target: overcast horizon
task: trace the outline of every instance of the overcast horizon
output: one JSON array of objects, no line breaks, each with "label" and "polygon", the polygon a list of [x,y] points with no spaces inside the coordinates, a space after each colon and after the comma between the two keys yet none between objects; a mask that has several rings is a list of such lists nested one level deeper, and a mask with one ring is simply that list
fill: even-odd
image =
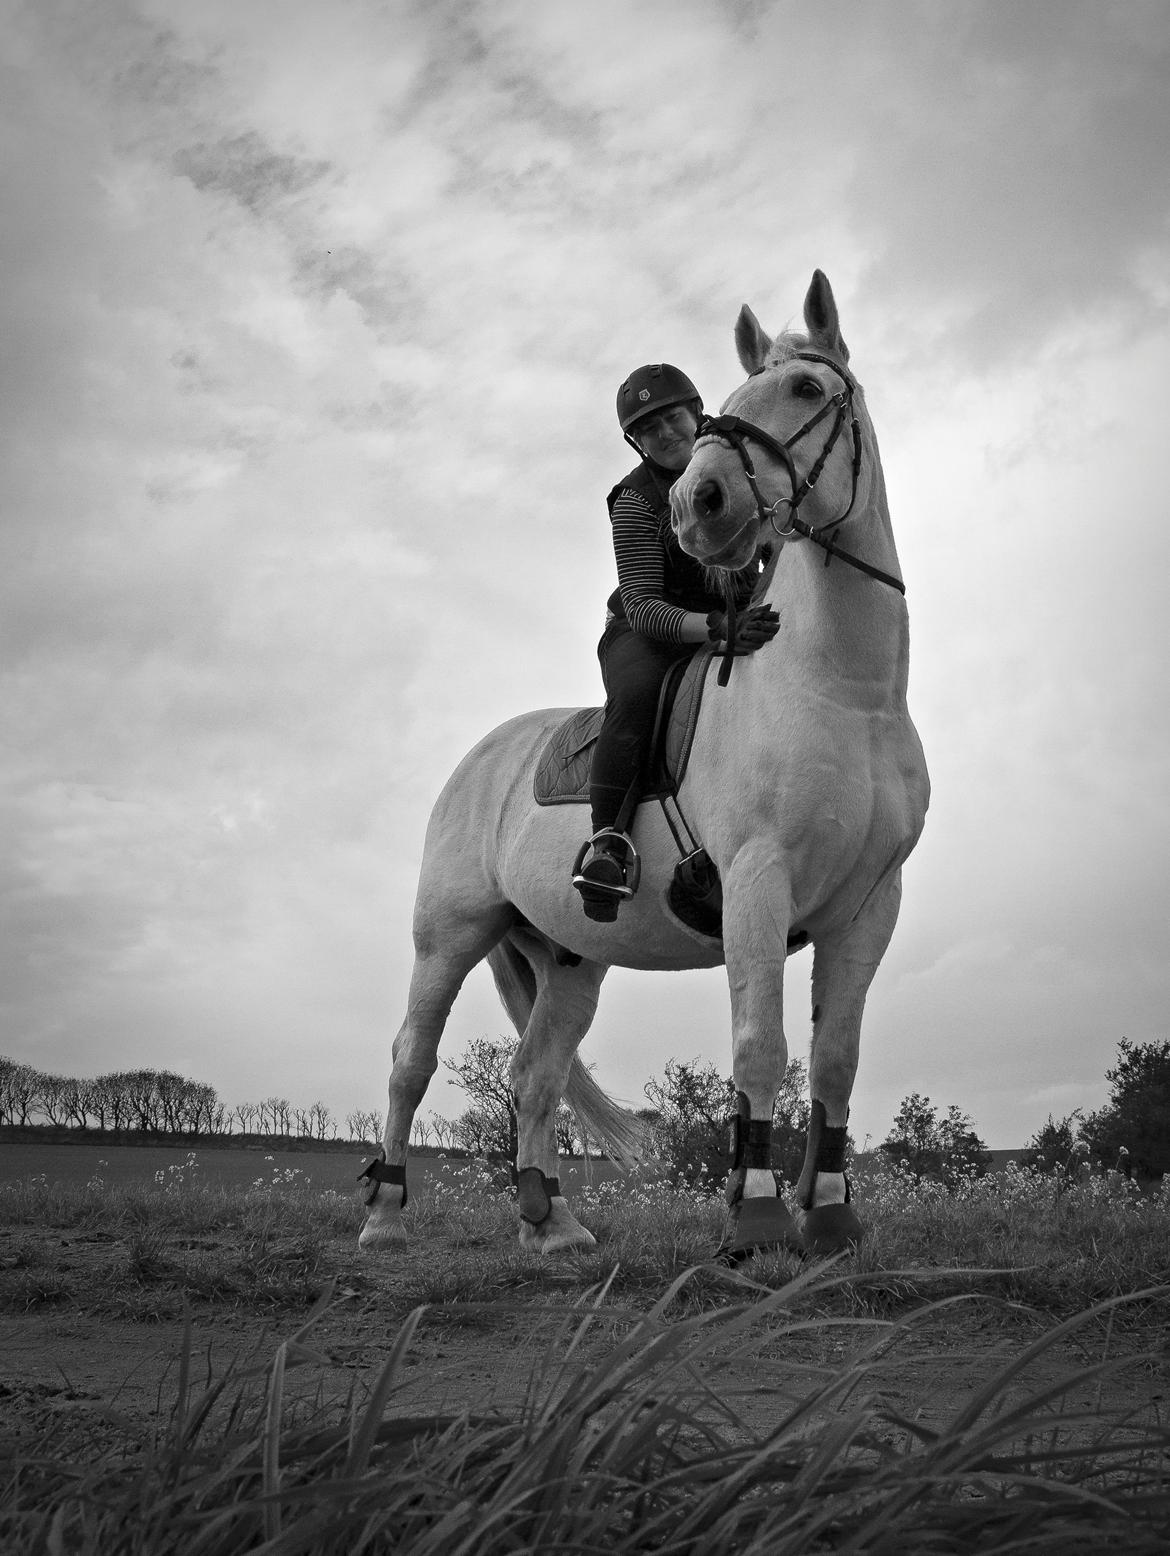
[{"label": "overcast horizon", "polygon": [[[604,496],[630,463],[612,412],[617,383],[641,361],[677,361],[715,406],[741,381],[731,331],[744,301],[772,332],[796,320],[814,267],[827,273],[879,437],[911,615],[911,702],[934,784],[925,834],[905,870],[902,918],[869,998],[850,1130],[875,1144],[910,1092],[962,1108],[991,1148],[1018,1147],[1052,1115],[1102,1106],[1118,1043],[1164,1040],[1170,992],[1165,430],[1170,343],[1170,10],[1158,2],[849,0],[830,9],[756,0],[563,3],[173,0],[1,0],[4,229],[0,620],[6,729],[0,782],[1,1054],[73,1076],[150,1065],[210,1083],[229,1105],[276,1095],[334,1111],[380,1110],[410,969],[410,918],[427,814],[449,771],[484,732],[520,710],[601,701],[595,649],[614,576]],[[606,1089],[634,1105],[671,1056],[731,1068],[726,978],[722,972],[610,975],[582,1055]],[[442,1054],[510,1029],[483,967],[457,1000]],[[810,958],[793,959],[786,1003],[791,1052],[807,1058]],[[422,1109],[453,1115],[462,1099],[437,1078]]]}]

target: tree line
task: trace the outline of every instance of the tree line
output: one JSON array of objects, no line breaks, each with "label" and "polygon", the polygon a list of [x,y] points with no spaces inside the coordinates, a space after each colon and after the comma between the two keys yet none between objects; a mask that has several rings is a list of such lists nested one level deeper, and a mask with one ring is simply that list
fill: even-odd
[{"label": "tree line", "polygon": [[219,1099],[214,1087],[169,1071],[144,1068],[81,1078],[50,1074],[0,1055],[0,1125],[21,1128],[44,1127],[95,1132],[115,1138],[127,1136],[222,1141],[237,1137],[256,1137],[271,1141],[373,1141],[381,1130],[378,1113],[353,1111],[344,1120],[348,1135],[341,1135],[341,1124],[320,1100],[302,1108],[279,1096],[230,1106]]},{"label": "tree line", "polygon": [[[271,1143],[374,1144],[381,1135],[381,1118],[376,1112],[353,1110],[341,1122],[319,1101],[303,1109],[279,1097],[227,1106],[210,1086],[167,1071],[140,1069],[81,1079],[48,1074],[0,1055],[0,1126],[94,1131],[108,1137],[221,1141],[253,1138]],[[1106,1107],[1088,1114],[1079,1109],[1058,1121],[1051,1116],[1023,1148],[1023,1163],[1070,1176],[1116,1168],[1148,1180],[1170,1171],[1170,1041],[1137,1045],[1121,1039],[1116,1064],[1105,1072],[1112,1090]],[[670,1060],[663,1075],[645,1083],[647,1106],[639,1111],[651,1149],[676,1181],[706,1187],[721,1185],[728,1168],[729,1119],[735,1110],[735,1085],[712,1064]],[[515,1157],[516,1125],[509,1070],[516,1039],[480,1037],[469,1042],[460,1058],[442,1061],[469,1104],[454,1120],[435,1113],[417,1119],[411,1136],[415,1145],[509,1160]],[[918,1181],[939,1181],[949,1188],[987,1171],[993,1159],[970,1118],[953,1104],[942,1110],[917,1092],[904,1098],[878,1151]],[[809,1113],[806,1067],[793,1058],[784,1077],[773,1115],[773,1166],[790,1183],[801,1171]],[[602,1143],[584,1137],[574,1113],[562,1102],[554,1120],[561,1155],[604,1154]]]},{"label": "tree line", "polygon": [[[1104,1073],[1111,1086],[1110,1101],[1089,1115],[1079,1109],[1059,1121],[1050,1116],[1021,1150],[1022,1164],[1072,1177],[1115,1170],[1150,1181],[1170,1171],[1170,1041],[1135,1045],[1122,1038],[1115,1066]],[[730,1120],[736,1109],[735,1085],[712,1064],[669,1060],[663,1076],[647,1082],[644,1089],[649,1106],[639,1111],[654,1151],[676,1182],[716,1189],[728,1171]],[[886,1160],[918,1181],[936,1181],[951,1189],[988,1171],[994,1159],[969,1116],[953,1103],[942,1109],[915,1092],[903,1099],[886,1136],[876,1148]],[[512,1159],[515,1125],[508,1071],[517,1040],[484,1038],[470,1042],[461,1059],[442,1062],[469,1097],[469,1108],[454,1121],[431,1119],[432,1128],[442,1127],[442,1144]],[[803,1164],[809,1116],[806,1067],[800,1059],[791,1059],[775,1103],[772,1124],[772,1165],[788,1183],[797,1180]],[[557,1115],[558,1146],[563,1154],[576,1154],[582,1146],[571,1112],[562,1104]]]}]

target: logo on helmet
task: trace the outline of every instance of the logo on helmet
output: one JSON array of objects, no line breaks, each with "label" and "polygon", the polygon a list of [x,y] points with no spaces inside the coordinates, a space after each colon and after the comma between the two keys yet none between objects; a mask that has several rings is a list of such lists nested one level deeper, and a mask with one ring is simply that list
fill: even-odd
[{"label": "logo on helmet", "polygon": [[647,387],[640,390],[638,397],[642,403],[650,399],[650,391]]}]

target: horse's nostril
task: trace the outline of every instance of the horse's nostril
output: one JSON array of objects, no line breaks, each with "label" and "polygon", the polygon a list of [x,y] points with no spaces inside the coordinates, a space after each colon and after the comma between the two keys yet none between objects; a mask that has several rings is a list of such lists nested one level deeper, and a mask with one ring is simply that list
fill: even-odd
[{"label": "horse's nostril", "polygon": [[713,480],[707,480],[700,483],[696,488],[694,495],[694,500],[696,508],[704,517],[710,517],[719,513],[723,505],[723,497],[722,490],[718,483]]}]

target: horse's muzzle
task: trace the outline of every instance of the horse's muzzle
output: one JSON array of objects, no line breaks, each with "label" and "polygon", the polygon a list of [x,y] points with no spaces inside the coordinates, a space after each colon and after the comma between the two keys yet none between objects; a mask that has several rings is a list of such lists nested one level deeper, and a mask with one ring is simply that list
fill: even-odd
[{"label": "horse's muzzle", "polygon": [[699,450],[670,492],[672,523],[683,550],[704,564],[719,567],[739,567],[751,556],[755,543],[755,515],[752,506],[745,511],[736,500],[726,477],[713,460],[704,457],[706,450]]}]

